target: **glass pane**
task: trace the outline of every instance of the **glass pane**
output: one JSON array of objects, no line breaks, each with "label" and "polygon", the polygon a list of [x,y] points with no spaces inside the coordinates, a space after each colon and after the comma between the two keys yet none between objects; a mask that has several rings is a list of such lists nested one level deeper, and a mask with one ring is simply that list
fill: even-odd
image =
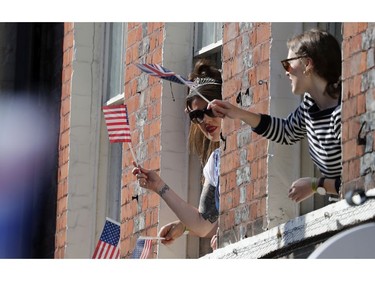
[{"label": "glass pane", "polygon": [[222,39],[222,23],[220,22],[199,22],[201,23],[197,23],[197,34],[196,38],[197,40],[196,45],[196,49],[199,50],[210,45],[215,43]]},{"label": "glass pane", "polygon": [[115,97],[123,92],[122,86],[123,82],[123,51],[124,47],[123,34],[123,23],[111,23],[109,30],[110,34],[109,35],[108,60],[108,83],[107,87],[108,93],[108,99]]}]

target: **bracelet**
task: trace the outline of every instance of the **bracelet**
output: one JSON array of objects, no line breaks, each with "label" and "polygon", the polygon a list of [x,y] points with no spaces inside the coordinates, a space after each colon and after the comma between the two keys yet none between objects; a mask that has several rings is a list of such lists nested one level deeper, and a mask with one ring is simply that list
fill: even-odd
[{"label": "bracelet", "polygon": [[315,192],[317,191],[317,186],[318,188],[317,183],[317,178],[313,177],[315,178],[312,178],[311,187],[314,193]]},{"label": "bracelet", "polygon": [[159,196],[162,197],[166,191],[170,189],[168,185],[166,183],[158,192]]}]

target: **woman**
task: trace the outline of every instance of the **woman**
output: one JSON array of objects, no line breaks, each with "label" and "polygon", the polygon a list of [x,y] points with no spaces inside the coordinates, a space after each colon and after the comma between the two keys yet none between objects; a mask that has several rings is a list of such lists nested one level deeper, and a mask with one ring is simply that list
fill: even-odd
[{"label": "woman", "polygon": [[285,119],[278,118],[264,114],[260,114],[248,111],[235,106],[226,101],[215,100],[211,102],[209,106],[217,116],[242,120],[251,126],[254,132],[279,143],[291,145],[299,141],[307,136],[309,145],[310,156],[324,177],[318,179],[310,177],[300,178],[293,182],[289,190],[289,198],[297,202],[302,201],[318,191],[321,194],[338,194],[341,183],[342,162],[341,157],[341,51],[340,46],[336,39],[327,32],[313,29],[288,40],[287,45],[289,50],[287,59],[281,61],[287,75],[291,81],[292,92],[297,95],[303,95],[303,100],[297,109]]},{"label": "woman", "polygon": [[190,134],[189,139],[190,149],[199,155],[202,164],[205,164],[203,171],[204,177],[204,181],[198,209],[181,199],[159,176],[156,172],[137,166],[133,169],[133,174],[137,176],[140,186],[158,193],[161,197],[174,212],[180,220],[164,225],[159,232],[160,236],[166,238],[161,242],[164,244],[169,244],[182,235],[187,228],[191,234],[201,237],[212,237],[211,243],[211,247],[216,248],[216,237],[219,202],[218,193],[219,177],[218,173],[219,169],[219,146],[221,126],[222,119],[214,116],[211,110],[207,109],[208,103],[198,95],[197,91],[208,100],[221,99],[221,72],[205,60],[201,60],[196,63],[194,70],[189,79],[194,81],[193,89],[191,89],[186,99],[186,111],[189,115],[191,122]]}]

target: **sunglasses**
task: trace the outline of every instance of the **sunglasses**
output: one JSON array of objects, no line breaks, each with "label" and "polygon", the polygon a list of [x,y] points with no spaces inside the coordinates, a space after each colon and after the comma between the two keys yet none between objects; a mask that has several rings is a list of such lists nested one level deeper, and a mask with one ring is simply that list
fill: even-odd
[{"label": "sunglasses", "polygon": [[189,112],[189,114],[190,120],[194,123],[199,124],[203,123],[204,116],[205,114],[210,117],[215,117],[215,115],[213,113],[212,109],[204,109],[202,110],[194,110]]},{"label": "sunglasses", "polygon": [[306,55],[302,55],[300,56],[299,56],[287,59],[281,61],[281,63],[284,69],[288,72],[290,72],[291,68],[290,61],[302,58],[307,57]]}]

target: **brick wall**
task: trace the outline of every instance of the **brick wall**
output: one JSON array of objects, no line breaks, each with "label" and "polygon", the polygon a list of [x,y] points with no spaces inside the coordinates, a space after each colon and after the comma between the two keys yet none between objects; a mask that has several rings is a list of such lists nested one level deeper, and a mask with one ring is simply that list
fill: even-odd
[{"label": "brick wall", "polygon": [[[375,64],[374,60],[375,54],[375,23],[343,23],[343,97],[342,120],[343,166],[343,194],[349,190],[356,188],[364,188],[367,190],[375,187],[375,146],[374,142],[375,132]],[[360,136],[366,140],[366,143],[362,145],[357,144],[357,138],[361,128],[364,123]]]},{"label": "brick wall", "polygon": [[[263,231],[262,227],[266,218],[267,152],[267,145],[268,141],[253,133],[248,125],[237,121],[225,119],[223,123],[223,134],[226,138],[226,149],[222,153],[221,164],[221,187],[219,246],[222,247],[246,237],[255,235]],[[224,23],[222,64],[223,62],[223,98],[246,109],[250,109],[256,112],[269,112],[269,92],[267,86],[258,84],[258,80],[269,80],[270,23]]]},{"label": "brick wall", "polygon": [[[162,53],[164,33],[164,23],[128,23],[128,32],[126,56],[125,87],[125,102],[128,106],[129,120],[130,124],[136,124],[132,134],[132,141],[137,160],[145,168],[160,171],[160,126],[161,84],[160,79],[142,73],[134,64],[140,62],[162,64]],[[140,188],[131,172],[133,167],[130,148],[125,144],[124,149],[121,206],[121,257],[130,257],[135,246],[136,240],[139,235],[148,236],[156,236],[157,232],[160,200],[157,194]],[[156,258],[156,247],[154,244],[153,254],[148,258]],[[133,199],[138,194],[138,199]]]},{"label": "brick wall", "polygon": [[60,133],[58,151],[58,171],[57,202],[56,225],[55,257],[56,258],[64,258],[65,254],[67,222],[67,216],[68,174],[69,152],[70,120],[71,82],[73,51],[73,35],[74,23],[64,23],[63,57],[62,74],[61,110],[60,113]]}]

